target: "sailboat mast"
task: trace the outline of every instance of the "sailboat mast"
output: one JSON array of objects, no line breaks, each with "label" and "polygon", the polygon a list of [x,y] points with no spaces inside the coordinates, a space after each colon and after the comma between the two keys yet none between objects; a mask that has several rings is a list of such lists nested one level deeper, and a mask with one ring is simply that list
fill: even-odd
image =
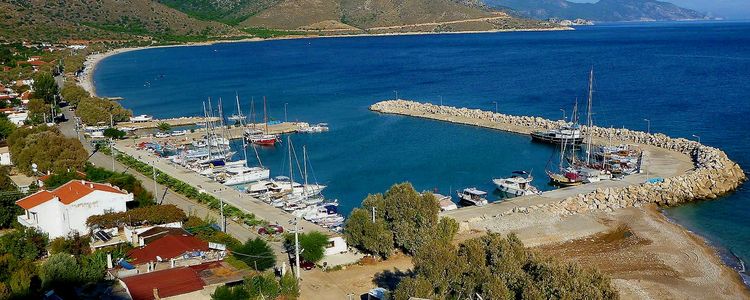
[{"label": "sailboat mast", "polygon": [[[238,94],[236,92],[236,101],[238,114],[240,119],[239,120],[240,126],[244,132],[245,126],[242,119],[244,118],[242,115],[240,103]],[[245,167],[249,167],[248,163],[247,148],[246,150],[247,146],[246,140],[243,136],[241,140],[242,140],[243,151],[245,162]]]},{"label": "sailboat mast", "polygon": [[292,152],[292,147],[291,138],[289,135],[287,138],[288,145],[288,149],[290,174],[290,186],[293,193],[293,188],[294,186],[293,181],[294,183],[293,176],[293,166],[292,161],[293,157]]},{"label": "sailboat mast", "polygon": [[305,196],[306,199],[308,194],[306,190],[308,186],[308,180],[307,167],[307,163],[306,146],[303,146],[303,166],[304,164],[303,170],[304,168],[303,174],[304,178],[303,193]]},{"label": "sailboat mast", "polygon": [[[204,100],[203,105],[203,109],[205,120],[206,140],[206,144],[208,151],[208,155],[210,159],[211,156],[210,133],[209,125],[210,119],[208,111],[206,109],[206,103]],[[209,100],[210,102],[210,98],[208,98]]]},{"label": "sailboat mast", "polygon": [[268,134],[268,126],[267,113],[266,98],[264,95],[263,99],[264,107],[264,118],[265,130],[265,134]]},{"label": "sailboat mast", "polygon": [[256,128],[256,116],[254,102],[254,97],[251,97],[251,117],[253,129],[254,131]]},{"label": "sailboat mast", "polygon": [[592,148],[592,141],[593,133],[592,126],[593,128],[592,112],[593,90],[593,79],[594,73],[593,66],[590,73],[589,86],[588,104],[587,113],[587,129],[588,133],[587,154],[587,159],[586,161],[587,165],[590,165],[591,156]]}]

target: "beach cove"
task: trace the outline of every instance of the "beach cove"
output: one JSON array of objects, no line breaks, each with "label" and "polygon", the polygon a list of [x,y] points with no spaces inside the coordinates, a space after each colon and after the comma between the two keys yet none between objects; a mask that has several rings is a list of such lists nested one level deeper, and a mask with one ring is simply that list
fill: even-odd
[{"label": "beach cove", "polygon": [[[108,66],[106,60],[93,77],[109,79],[96,86],[101,95],[124,96],[123,104],[137,113],[147,113],[162,117],[177,117],[169,102],[196,103],[196,107],[186,109],[198,112],[201,98],[223,96],[229,98],[238,89],[246,106],[248,96],[268,95],[272,102],[272,113],[278,118],[284,103],[290,103],[290,118],[308,121],[327,121],[335,125],[330,135],[318,137],[294,137],[312,149],[319,177],[331,186],[331,192],[349,207],[356,206],[365,193],[384,191],[384,186],[403,180],[413,181],[419,190],[437,187],[446,192],[470,185],[483,185],[493,176],[501,176],[513,169],[535,169],[541,173],[551,150],[540,145],[529,145],[525,138],[491,131],[391,116],[376,116],[366,110],[370,104],[393,95],[394,90],[409,98],[491,110],[497,101],[503,113],[519,115],[539,115],[553,119],[560,119],[560,108],[570,109],[573,96],[583,95],[587,64],[603,64],[597,78],[597,125],[639,128],[644,127],[643,117],[658,121],[655,130],[682,137],[701,136],[704,142],[724,149],[742,165],[746,159],[740,154],[747,145],[730,130],[725,136],[711,136],[712,129],[722,125],[722,119],[713,124],[685,105],[683,95],[699,100],[706,96],[697,90],[678,92],[670,88],[669,81],[699,76],[697,88],[707,88],[714,79],[701,70],[722,70],[730,75],[724,84],[731,86],[743,73],[730,68],[726,61],[744,63],[740,54],[745,44],[733,44],[718,55],[708,55],[699,47],[689,48],[689,53],[675,53],[670,43],[650,44],[651,35],[641,39],[625,39],[646,52],[639,55],[626,46],[619,50],[644,61],[636,70],[628,69],[608,47],[572,45],[585,39],[600,43],[621,39],[625,29],[616,26],[612,28],[583,30],[572,36],[576,41],[568,42],[565,33],[512,33],[480,39],[477,35],[420,37],[374,37],[358,42],[351,39],[260,42],[250,47],[258,59],[243,57],[244,44],[206,46],[206,52],[188,53],[181,49],[165,56],[165,49],[151,49],[110,57],[114,62]],[[238,64],[256,81],[226,79],[218,85],[201,76],[199,89],[177,92],[196,82],[183,78],[163,85],[179,84],[181,88],[163,91],[153,85],[145,90],[142,83],[163,73],[169,82],[175,74],[169,60],[206,55],[221,53],[229,63]],[[743,94],[742,87],[728,91],[725,99],[717,99],[716,107],[729,107],[733,110],[720,112],[726,121],[748,109],[741,103],[724,104]],[[204,72],[232,73],[230,68],[211,59],[191,68]],[[693,43],[693,38],[674,33],[674,28],[665,25],[657,32],[671,37],[674,43]],[[555,58],[569,56],[573,49],[591,52],[590,58],[560,64]],[[394,137],[401,146],[420,144],[437,152],[420,156],[410,150],[392,146]],[[372,167],[399,156],[418,158],[400,167],[386,163],[387,168]],[[646,79],[628,76],[665,68],[680,76],[666,78],[664,71]],[[144,73],[134,77],[122,63],[135,63]],[[472,150],[479,158],[460,158],[453,163],[446,159]],[[521,61],[545,73],[510,68]],[[362,150],[376,144],[383,154],[351,153]],[[704,67],[682,68],[676,63],[702,61]],[[381,129],[387,131],[366,139],[355,135]],[[381,55],[385,64],[362,60],[364,56]],[[275,150],[267,150],[264,156],[278,167]],[[736,200],[736,193],[711,204]],[[335,161],[351,168],[329,166],[325,161]],[[632,108],[635,102],[647,107],[651,112]],[[735,142],[726,149],[720,141],[726,138]],[[714,34],[710,24],[697,31]],[[519,51],[528,47],[538,52],[526,55]],[[661,65],[649,66],[648,61],[661,58]],[[626,30],[653,30],[634,25]],[[435,161],[448,162],[446,166],[430,166]],[[716,29],[744,27],[730,24]],[[349,74],[349,82],[339,81],[345,74]],[[686,131],[698,129],[697,122],[706,129],[694,132]],[[145,55],[153,56],[153,62],[144,61]],[[517,162],[526,159],[534,162],[527,165]],[[114,78],[124,81],[112,87]],[[352,57],[340,56],[345,49]],[[639,102],[646,94],[650,102]],[[441,137],[429,142],[426,136]],[[439,179],[429,174],[446,174]],[[301,65],[298,74],[290,70]],[[448,57],[457,61],[447,64]],[[716,211],[703,211],[708,216]],[[273,64],[257,60],[272,60]],[[468,146],[453,145],[465,142]],[[341,181],[342,176],[353,178]],[[118,75],[113,70],[125,71]]]}]

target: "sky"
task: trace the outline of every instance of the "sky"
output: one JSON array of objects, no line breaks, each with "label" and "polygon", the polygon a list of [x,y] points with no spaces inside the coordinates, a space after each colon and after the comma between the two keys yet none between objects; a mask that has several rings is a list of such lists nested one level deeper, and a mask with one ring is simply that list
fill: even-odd
[{"label": "sky", "polygon": [[[683,7],[709,13],[713,16],[718,17],[722,17],[728,19],[739,19],[750,20],[750,0],[660,0],[663,1],[670,2]],[[596,2],[599,0],[568,0],[574,2]]]}]

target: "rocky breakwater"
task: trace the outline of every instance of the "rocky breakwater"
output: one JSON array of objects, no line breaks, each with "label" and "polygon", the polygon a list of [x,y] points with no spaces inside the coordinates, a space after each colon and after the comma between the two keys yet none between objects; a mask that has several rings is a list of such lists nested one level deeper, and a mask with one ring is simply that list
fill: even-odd
[{"label": "rocky breakwater", "polygon": [[[575,214],[593,211],[611,211],[618,208],[637,207],[650,203],[665,206],[670,206],[697,200],[714,199],[738,188],[747,178],[745,172],[720,149],[703,145],[697,142],[681,138],[674,138],[661,134],[653,134],[625,129],[618,129],[584,126],[583,131],[599,138],[612,138],[621,142],[654,146],[688,155],[692,157],[695,168],[683,174],[665,179],[661,182],[653,183],[644,183],[623,187],[598,189],[589,193],[576,195],[559,201],[533,207],[531,210],[542,209],[560,214]],[[514,116],[473,109],[450,107],[404,100],[389,100],[376,103],[370,107],[372,111],[413,116],[480,126],[525,134],[535,130],[555,128],[563,124],[563,121],[553,121],[539,117],[521,116]],[[517,213],[528,213],[529,209],[517,208],[504,214]]]}]

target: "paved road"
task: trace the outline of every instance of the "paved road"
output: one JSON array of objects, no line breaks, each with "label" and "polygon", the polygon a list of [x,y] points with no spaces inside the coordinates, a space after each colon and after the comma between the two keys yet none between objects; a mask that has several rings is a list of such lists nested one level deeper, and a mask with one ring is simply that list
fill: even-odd
[{"label": "paved road", "polygon": [[[205,219],[206,217],[220,221],[220,215],[206,206],[193,201],[169,190],[163,200],[163,204],[173,204],[180,208],[188,214],[197,216]],[[128,168],[117,161],[113,161],[112,157],[99,153],[95,153],[90,157],[89,161],[96,166],[112,170],[113,166],[115,171],[128,173],[134,176],[143,183],[143,187],[154,194],[154,181],[150,178]],[[248,239],[258,237],[257,232],[248,226],[228,220],[226,232],[241,241],[244,241]],[[59,124],[61,132],[65,135],[71,137],[79,138],[88,152],[91,153],[92,148],[88,142],[77,134],[73,111],[65,111],[64,113],[68,121]],[[277,253],[278,261],[283,261],[287,255],[283,253],[283,246],[279,243],[272,243]],[[164,193],[165,186],[158,184],[156,185],[158,197],[161,197]]]}]

